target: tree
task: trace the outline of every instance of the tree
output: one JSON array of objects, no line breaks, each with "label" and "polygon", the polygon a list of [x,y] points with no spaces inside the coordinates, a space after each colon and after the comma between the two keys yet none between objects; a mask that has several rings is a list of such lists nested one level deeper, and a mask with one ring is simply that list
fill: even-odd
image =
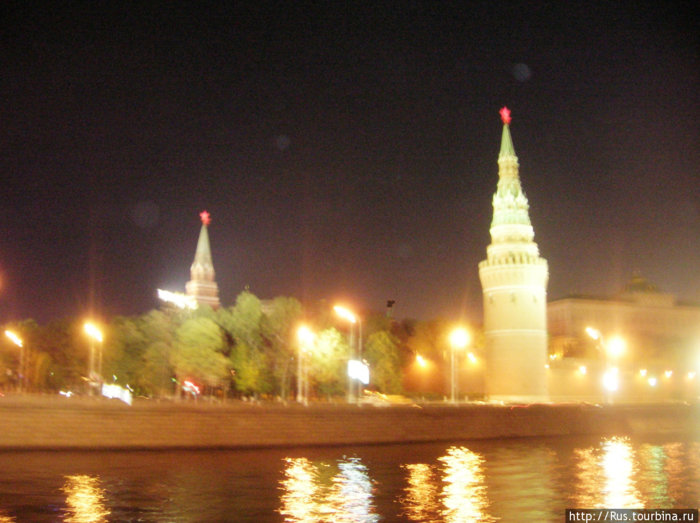
[{"label": "tree", "polygon": [[228,309],[220,310],[217,318],[221,327],[233,341],[234,345],[230,353],[230,359],[233,369],[234,386],[239,391],[247,394],[264,393],[270,393],[273,389],[273,379],[267,355],[265,350],[261,324],[263,316],[261,301],[254,295],[246,290],[237,297],[235,306]]},{"label": "tree", "polygon": [[377,387],[380,391],[385,393],[396,394],[401,392],[401,375],[399,345],[398,347],[399,340],[388,331],[383,330],[374,333],[369,336],[365,344],[364,356],[368,362],[370,367],[370,382]]},{"label": "tree", "polygon": [[319,394],[329,397],[336,395],[341,395],[345,392],[347,385],[346,371],[350,350],[346,340],[336,328],[330,328],[322,331],[318,334],[310,358],[310,371],[309,376],[318,390]]},{"label": "tree", "polygon": [[196,317],[188,319],[176,330],[174,351],[171,356],[171,362],[179,382],[189,379],[214,387],[220,386],[222,380],[228,376],[229,360],[220,352],[223,347],[221,329],[210,317]]},{"label": "tree", "polygon": [[46,376],[40,379],[48,390],[79,390],[83,388],[87,374],[87,364],[89,355],[88,346],[80,322],[62,319],[50,322],[37,330],[36,337],[32,339],[32,348],[38,353],[47,354],[50,359],[47,367],[46,362],[41,365]]},{"label": "tree", "polygon": [[128,384],[133,387],[139,387],[143,366],[143,357],[148,345],[148,341],[143,330],[143,317],[130,318],[126,317],[115,317],[105,331],[103,350],[103,379],[109,383],[114,378],[120,385],[124,386]]},{"label": "tree", "polygon": [[297,344],[296,333],[302,314],[302,307],[299,301],[290,297],[276,297],[271,303],[268,311],[262,318],[262,331],[268,350],[268,356],[272,369],[274,380],[274,392],[285,398],[289,395],[290,381],[297,355]]},{"label": "tree", "polygon": [[175,343],[175,332],[181,316],[157,310],[154,310],[142,317],[141,328],[147,343],[142,359],[143,363],[139,377],[138,384],[146,394],[156,394],[162,396],[166,395],[168,391],[172,390],[172,380],[175,374],[171,361],[171,356],[173,352]]}]

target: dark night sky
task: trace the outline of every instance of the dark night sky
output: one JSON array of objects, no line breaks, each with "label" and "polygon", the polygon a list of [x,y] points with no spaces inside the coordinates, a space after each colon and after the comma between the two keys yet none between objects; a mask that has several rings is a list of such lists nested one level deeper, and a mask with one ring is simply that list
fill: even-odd
[{"label": "dark night sky", "polygon": [[538,244],[550,267],[550,299],[572,293],[613,294],[636,269],[666,291],[700,302],[699,47],[695,2],[602,2],[598,5],[570,2],[464,2],[348,2],[256,2],[237,2],[238,8],[137,7],[134,3],[86,3],[89,7],[32,9],[21,2],[3,2],[0,11],[0,172],[0,322],[31,316],[41,321],[86,313],[92,302],[99,314],[140,314],[157,306],[154,289],[184,290],[200,227],[198,212],[211,211],[210,237],[222,302],[228,306],[246,285],[262,299],[287,294],[306,300],[342,299],[356,308],[382,309],[386,299],[395,299],[397,317],[465,316],[479,324],[481,293],[476,264],[485,257],[502,127],[497,111],[506,104],[514,114],[511,130]]}]

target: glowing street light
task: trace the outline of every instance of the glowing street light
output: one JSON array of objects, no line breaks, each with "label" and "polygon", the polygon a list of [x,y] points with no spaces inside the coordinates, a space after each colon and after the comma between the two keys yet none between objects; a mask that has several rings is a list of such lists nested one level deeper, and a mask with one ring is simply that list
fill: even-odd
[{"label": "glowing street light", "polygon": [[[619,387],[618,369],[610,366],[610,359],[617,359],[626,351],[627,345],[625,340],[618,336],[605,340],[603,336],[599,330],[592,327],[586,327],[585,331],[589,337],[598,342],[604,361],[605,368],[602,381],[604,389],[610,393],[617,391]],[[607,401],[612,401],[610,396]]]},{"label": "glowing street light", "polygon": [[333,308],[337,315],[353,324],[358,323],[358,318],[348,309],[339,305],[337,305]]},{"label": "glowing street light", "polygon": [[603,376],[603,384],[604,388],[610,392],[617,391],[619,387],[618,370],[617,368],[612,368],[607,370]]},{"label": "glowing street light", "polygon": [[[361,318],[348,309],[340,305],[335,305],[333,308],[334,312],[341,318],[347,321],[351,324],[349,345],[353,351],[354,349],[354,341],[353,337],[354,331],[353,326],[357,323],[359,333],[357,343],[357,348],[355,354],[355,360],[362,366],[362,325]],[[352,402],[354,394],[353,390],[353,378],[350,371],[351,367],[355,367],[357,364],[352,363],[352,357],[348,363],[348,369],[349,373],[348,380],[348,402]],[[362,385],[358,379],[358,389],[356,394],[358,401]]]},{"label": "glowing street light", "polygon": [[464,327],[457,327],[449,334],[449,341],[451,349],[451,402],[455,404],[456,398],[456,392],[457,384],[456,379],[455,356],[455,350],[462,350],[467,347],[471,340],[469,332]]},{"label": "glowing street light", "polygon": [[586,327],[586,329],[585,330],[588,336],[597,341],[601,338],[601,332],[596,329],[592,327]]},{"label": "glowing street light", "polygon": [[626,342],[623,338],[619,337],[614,337],[609,339],[605,347],[607,351],[608,356],[613,358],[617,358],[621,356],[626,350]]},{"label": "glowing street light", "polygon": [[[98,376],[101,380],[102,370],[102,349],[103,335],[101,331],[94,323],[86,322],[84,325],[84,330],[90,339],[89,373],[88,377],[91,381]],[[95,359],[94,340],[100,343],[98,366],[99,372],[95,375]]]},{"label": "glowing street light", "polygon": [[308,400],[308,375],[307,377],[308,365],[303,365],[304,353],[308,353],[311,349],[315,339],[315,333],[305,325],[301,325],[297,331],[298,344],[297,373],[297,402],[307,404]]},{"label": "glowing street light", "polygon": [[18,373],[18,390],[21,391],[23,390],[24,375],[24,347],[22,339],[18,335],[12,331],[6,329],[5,335],[16,345],[20,348],[20,355]]}]

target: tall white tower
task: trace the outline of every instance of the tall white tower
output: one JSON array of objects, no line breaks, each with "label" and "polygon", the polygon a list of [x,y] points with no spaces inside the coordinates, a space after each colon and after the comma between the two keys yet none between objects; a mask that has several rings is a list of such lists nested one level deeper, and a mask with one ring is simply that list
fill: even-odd
[{"label": "tall white tower", "polygon": [[210,215],[206,210],[199,214],[202,221],[202,225],[199,236],[194,260],[190,268],[191,276],[190,281],[186,283],[186,295],[193,297],[199,305],[207,305],[215,309],[219,307],[218,286],[215,280],[215,273],[212,260],[209,238],[207,229],[210,222]]},{"label": "tall white tower", "polygon": [[502,141],[498,159],[499,179],[493,199],[494,212],[490,230],[491,243],[487,248],[487,259],[479,263],[479,274],[483,290],[486,369],[485,379],[486,395],[493,400],[516,401],[522,402],[541,401],[548,399],[546,370],[547,356],[546,294],[548,275],[547,261],[540,257],[528,211],[529,205],[520,183],[518,158],[515,154],[509,128],[510,112],[505,106],[500,112],[503,123]]}]

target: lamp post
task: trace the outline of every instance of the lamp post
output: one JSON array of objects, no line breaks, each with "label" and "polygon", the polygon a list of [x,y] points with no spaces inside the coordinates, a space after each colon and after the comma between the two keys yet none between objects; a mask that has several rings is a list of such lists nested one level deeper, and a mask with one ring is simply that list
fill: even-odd
[{"label": "lamp post", "polygon": [[303,354],[308,353],[315,339],[315,335],[307,326],[303,325],[297,330],[298,344],[297,369],[297,402],[300,403],[308,404],[308,380],[307,371],[308,365]]},{"label": "lamp post", "polygon": [[20,355],[18,371],[18,382],[17,386],[20,393],[23,389],[24,375],[24,348],[23,341],[17,334],[10,330],[6,330],[5,335],[16,345],[20,348]]},{"label": "lamp post", "polygon": [[[102,348],[103,336],[101,330],[93,323],[87,321],[84,325],[84,330],[90,340],[89,370],[88,377],[91,382],[97,376],[101,382],[102,370]],[[100,343],[100,348],[98,358],[98,372],[95,371],[95,351],[94,342],[96,341]]]},{"label": "lamp post", "polygon": [[470,336],[468,331],[462,327],[457,327],[449,334],[449,339],[451,350],[451,402],[456,403],[457,389],[456,371],[455,362],[455,351],[464,349],[470,342]]},{"label": "lamp post", "polygon": [[[354,325],[357,324],[359,333],[357,343],[357,348],[354,355],[361,363],[362,355],[362,323],[360,318],[348,309],[337,304],[333,309],[337,315],[351,324],[350,335],[350,339],[349,343],[351,350],[355,350],[353,341]],[[358,389],[356,393],[353,390],[353,379],[350,375],[348,378],[348,402],[353,402],[353,395],[359,401],[361,384],[358,379]]]},{"label": "lamp post", "polygon": [[598,342],[603,356],[604,363],[603,386],[606,392],[608,403],[612,403],[612,393],[618,389],[619,385],[618,368],[610,366],[610,360],[620,357],[626,351],[626,343],[623,338],[616,336],[606,341],[600,331],[592,327],[586,327],[585,331],[589,337]]}]

